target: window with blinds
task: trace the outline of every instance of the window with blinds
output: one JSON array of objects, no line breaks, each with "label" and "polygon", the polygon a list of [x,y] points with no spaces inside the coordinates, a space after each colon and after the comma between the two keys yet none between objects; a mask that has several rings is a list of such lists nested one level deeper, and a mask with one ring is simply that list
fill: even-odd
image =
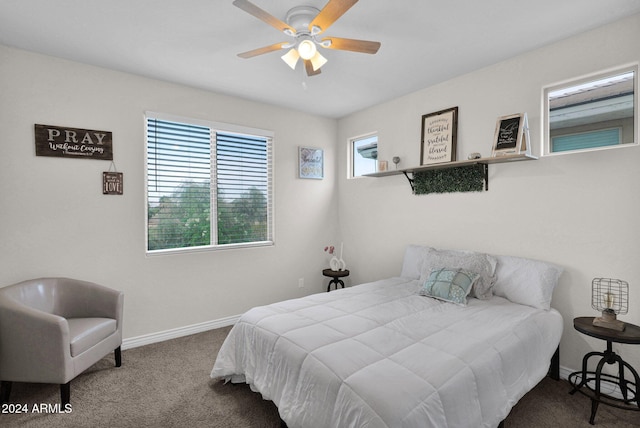
[{"label": "window with blinds", "polygon": [[146,121],[147,159],[147,252],[183,249],[216,248],[259,245],[269,245],[273,243],[272,174],[272,138],[267,131],[247,130],[230,125],[207,123],[196,121],[189,123],[185,119],[173,120],[147,115]]}]

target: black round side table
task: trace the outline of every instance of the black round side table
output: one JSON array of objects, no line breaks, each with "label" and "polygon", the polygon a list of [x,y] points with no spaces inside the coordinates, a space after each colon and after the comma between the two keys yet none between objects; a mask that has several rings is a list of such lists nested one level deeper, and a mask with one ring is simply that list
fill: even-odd
[{"label": "black round side table", "polygon": [[[593,426],[599,403],[623,409],[640,411],[640,403],[637,394],[637,388],[640,383],[640,378],[636,370],[612,350],[612,343],[640,344],[640,327],[633,324],[627,323],[624,331],[618,331],[592,325],[594,317],[579,317],[574,319],[574,328],[578,331],[589,336],[607,341],[607,349],[603,352],[589,352],[583,357],[582,370],[570,374],[568,380],[574,387],[569,394],[580,392],[590,398],[592,403],[590,422]],[[601,387],[603,383],[616,387],[620,390],[622,398],[612,396],[601,391]],[[618,376],[602,373],[603,364],[615,364],[618,363]],[[594,371],[588,371],[587,366],[588,360],[592,357],[601,357]],[[633,379],[625,378],[626,369],[632,375]]]},{"label": "black round side table", "polygon": [[337,290],[339,284],[343,288],[345,287],[344,282],[340,278],[349,276],[350,273],[348,269],[336,271],[329,269],[324,269],[322,272],[324,276],[332,278],[329,282],[327,289],[327,292],[329,292],[332,284],[335,284],[335,289]]}]

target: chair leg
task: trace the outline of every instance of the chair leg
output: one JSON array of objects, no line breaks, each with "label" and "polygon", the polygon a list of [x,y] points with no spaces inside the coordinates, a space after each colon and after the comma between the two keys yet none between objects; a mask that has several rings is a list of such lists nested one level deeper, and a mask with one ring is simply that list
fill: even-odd
[{"label": "chair leg", "polygon": [[115,366],[117,367],[121,367],[122,363],[121,351],[121,347],[120,346],[114,350],[115,360]]},{"label": "chair leg", "polygon": [[63,408],[68,404],[70,403],[70,382],[63,384],[60,385],[61,399],[62,406]]},{"label": "chair leg", "polygon": [[10,392],[11,392],[12,382],[10,381],[1,381],[0,384],[0,403],[4,404],[9,402]]}]

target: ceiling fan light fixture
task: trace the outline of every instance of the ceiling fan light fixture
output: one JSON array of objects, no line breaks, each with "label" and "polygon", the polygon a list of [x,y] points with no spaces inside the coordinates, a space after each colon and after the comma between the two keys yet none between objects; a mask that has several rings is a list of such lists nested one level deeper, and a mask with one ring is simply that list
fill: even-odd
[{"label": "ceiling fan light fixture", "polygon": [[250,0],[233,0],[233,5],[264,22],[293,39],[291,43],[278,43],[238,54],[242,58],[249,58],[283,49],[288,52],[280,57],[294,70],[299,59],[303,58],[303,66],[308,77],[320,74],[320,69],[327,61],[318,51],[323,48],[373,54],[377,53],[380,46],[380,42],[333,37],[325,37],[321,41],[319,35],[324,33],[330,26],[359,0],[329,0],[321,10],[311,6],[295,6],[286,13],[285,22],[279,19],[257,6]]},{"label": "ceiling fan light fixture", "polygon": [[318,52],[316,52],[316,53],[310,60],[311,63],[314,71],[316,71],[321,68],[324,64],[326,64],[328,60],[324,57]]},{"label": "ceiling fan light fixture", "polygon": [[317,48],[315,44],[312,40],[308,39],[303,39],[298,45],[297,49],[300,57],[305,60],[310,60],[316,56],[317,52]]},{"label": "ceiling fan light fixture", "polygon": [[296,65],[298,60],[300,56],[295,48],[292,48],[285,54],[281,56],[282,60],[290,67],[295,70]]}]

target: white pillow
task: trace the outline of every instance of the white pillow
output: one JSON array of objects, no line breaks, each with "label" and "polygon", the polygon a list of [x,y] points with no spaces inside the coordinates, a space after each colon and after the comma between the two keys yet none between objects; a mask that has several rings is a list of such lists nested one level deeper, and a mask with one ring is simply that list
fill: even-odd
[{"label": "white pillow", "polygon": [[563,269],[553,264],[541,261],[511,256],[497,255],[496,281],[493,288],[493,293],[514,302],[540,309],[549,310],[553,292]]},{"label": "white pillow", "polygon": [[400,276],[415,279],[419,279],[421,276],[423,264],[426,252],[430,247],[415,245],[408,245],[405,251],[402,268]]},{"label": "white pillow", "polygon": [[484,300],[492,298],[492,288],[494,284],[497,261],[493,256],[486,254],[460,250],[440,250],[432,248],[426,248],[424,251],[424,260],[422,266],[420,281],[424,283],[433,269],[450,268],[458,268],[479,274],[479,278],[474,283],[469,296]]}]

